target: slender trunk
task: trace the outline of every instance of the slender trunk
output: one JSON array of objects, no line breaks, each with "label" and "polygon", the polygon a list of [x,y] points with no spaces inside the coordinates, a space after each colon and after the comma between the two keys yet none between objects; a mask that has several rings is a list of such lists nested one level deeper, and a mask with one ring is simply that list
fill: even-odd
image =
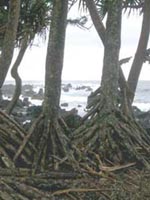
[{"label": "slender trunk", "polygon": [[[105,48],[105,40],[106,30],[103,24],[102,19],[101,19],[96,7],[96,5],[94,1],[95,0],[85,0],[86,2],[86,4],[90,13],[90,15],[96,30]],[[128,88],[127,83],[125,78],[121,67],[119,63],[119,86],[122,91],[121,90],[123,97],[123,99],[126,99],[126,94],[125,96],[124,92],[129,93],[128,90]]]},{"label": "slender trunk", "polygon": [[96,30],[97,30],[97,32],[103,43],[104,46],[105,44],[105,28],[98,12],[94,1],[92,0],[85,0],[87,6],[91,17]]},{"label": "slender trunk", "polygon": [[45,86],[45,93],[43,110],[44,114],[48,116],[48,118],[57,118],[58,116],[60,99],[61,91],[61,77],[63,64],[64,50],[65,40],[66,26],[67,16],[68,4],[68,0],[55,0],[53,1],[52,22],[51,20],[49,39],[47,51],[46,65]]},{"label": "slender trunk", "polygon": [[0,88],[0,105],[3,99],[2,92]]},{"label": "slender trunk", "polygon": [[133,62],[128,79],[128,84],[131,91],[130,100],[131,104],[132,104],[134,97],[138,81],[139,77],[142,67],[144,59],[147,46],[149,38],[150,30],[150,0],[145,0],[144,7],[143,21],[142,26],[141,33],[137,49]]},{"label": "slender trunk", "polygon": [[107,101],[108,107],[109,108],[116,105],[118,97],[118,90],[119,70],[119,55],[121,40],[121,24],[122,10],[121,5],[122,7],[122,1],[120,0],[114,0],[116,1],[112,2],[108,8],[108,15],[106,25],[105,47],[104,52],[103,69],[102,78],[102,82],[101,82],[103,94]]},{"label": "slender trunk", "polygon": [[25,53],[28,46],[27,43],[28,39],[26,36],[22,42],[21,47],[21,48],[18,55],[16,60],[11,70],[11,74],[12,76],[15,80],[16,86],[14,94],[12,99],[8,105],[6,109],[6,111],[8,114],[12,114],[11,113],[15,106],[18,100],[21,93],[22,81],[18,73],[18,69],[23,58]]},{"label": "slender trunk", "polygon": [[64,50],[65,42],[65,37],[67,21],[68,0],[53,0],[52,9],[52,14],[50,28],[49,38],[47,50],[46,64],[45,77],[45,93],[44,98],[43,111],[39,119],[35,123],[32,127],[31,130],[23,142],[15,156],[15,160],[20,155],[32,134],[35,134],[34,144],[37,150],[34,154],[33,164],[32,166],[35,172],[39,169],[43,169],[47,167],[49,168],[58,169],[60,164],[59,161],[67,157],[67,161],[72,163],[72,154],[69,150],[70,146],[70,140],[66,137],[65,133],[66,129],[68,131],[67,127],[65,123],[59,116],[59,107],[61,91],[61,77],[63,65]]},{"label": "slender trunk", "polygon": [[10,65],[12,60],[15,43],[16,36],[18,23],[19,16],[20,10],[20,0],[10,0],[9,13],[8,18],[8,22],[7,26],[3,43],[1,56],[0,59],[0,88],[1,88],[4,82]]}]

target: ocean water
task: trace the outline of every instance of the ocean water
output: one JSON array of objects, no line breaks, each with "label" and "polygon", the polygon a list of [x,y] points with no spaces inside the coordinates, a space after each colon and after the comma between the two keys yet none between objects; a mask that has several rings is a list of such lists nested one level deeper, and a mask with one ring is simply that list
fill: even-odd
[{"label": "ocean water", "polygon": [[[67,103],[68,103],[68,106],[66,107],[61,107],[67,110],[69,110],[73,108],[76,108],[81,116],[83,116],[86,112],[87,97],[90,95],[91,91],[92,89],[92,91],[96,90],[99,86],[100,85],[100,81],[63,81],[62,84],[62,88],[67,87],[65,86],[70,83],[70,87],[68,91],[65,91],[62,89],[61,95],[61,100],[60,104]],[[134,102],[133,104],[143,111],[147,111],[150,110],[150,81],[139,81],[135,96]],[[26,81],[22,83],[24,84],[28,84],[33,85],[34,90],[37,92],[38,92],[40,88],[43,88],[43,82],[39,81]],[[41,105],[42,103],[42,101],[40,100],[36,100],[30,99],[31,103],[35,105]],[[13,83],[7,81],[6,84],[8,84]]]},{"label": "ocean water", "polygon": [[[71,83],[73,87],[67,93],[62,91],[61,101],[64,102],[68,102],[69,104],[69,109],[71,106],[71,108],[75,107],[79,110],[79,114],[82,115],[84,115],[86,111],[86,107],[87,99],[88,95],[90,95],[91,91],[83,90],[75,90],[76,87],[80,86],[90,86],[93,90],[93,91],[99,87],[100,86],[100,82],[98,81],[72,81],[68,82]],[[139,108],[139,109],[143,111],[147,111],[150,110],[150,81],[139,81],[136,92],[134,100],[133,105]],[[78,107],[78,105],[81,105],[81,107]],[[68,83],[67,81],[66,84]]]},{"label": "ocean water", "polygon": [[139,81],[136,92],[133,104],[134,105],[136,106],[143,111],[147,111],[150,110],[150,81]]}]

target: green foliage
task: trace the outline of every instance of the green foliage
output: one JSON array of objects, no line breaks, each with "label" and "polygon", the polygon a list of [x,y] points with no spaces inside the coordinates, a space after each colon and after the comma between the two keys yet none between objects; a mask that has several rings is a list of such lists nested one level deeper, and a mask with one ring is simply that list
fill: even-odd
[{"label": "green foliage", "polygon": [[47,28],[48,24],[49,26],[50,19],[50,15],[51,5],[49,2],[48,4],[46,0],[22,0],[21,9],[20,19],[19,22],[18,33],[17,37],[18,43],[22,40],[22,37],[24,37],[24,33],[27,33],[29,37],[29,41],[31,42],[34,38],[36,33],[37,34],[42,35]]},{"label": "green foliage", "polygon": [[86,28],[85,25],[86,24],[88,20],[86,16],[82,16],[82,17],[74,19],[68,19],[67,22],[69,25],[77,26],[77,27],[85,29]]},{"label": "green foliage", "polygon": [[124,0],[123,3],[123,8],[126,12],[128,9],[129,13],[129,14],[133,11],[138,11],[142,12],[143,10],[144,0]]},{"label": "green foliage", "polygon": [[136,7],[142,6],[144,4],[144,0],[123,0],[123,5],[127,7],[133,6]]},{"label": "green foliage", "polygon": [[[19,46],[22,40],[25,36],[27,33],[29,42],[30,44],[33,40],[36,34],[41,35],[39,36],[44,35],[45,31],[47,28],[49,24],[50,20],[51,6],[51,2],[53,1],[43,0],[21,0],[21,8],[20,13],[19,24],[17,34],[16,45]],[[8,5],[2,5],[4,6],[0,6],[0,45],[1,47],[2,43],[4,36],[8,18]]]},{"label": "green foliage", "polygon": [[[122,7],[125,11],[128,10],[129,10],[129,15],[132,11],[137,10],[135,11],[139,10],[142,11],[143,9],[144,0],[123,0],[123,4]],[[112,7],[111,6],[111,4],[116,2],[114,1],[116,0],[94,0],[96,6],[98,10],[99,14],[102,20],[104,18],[107,13],[108,9],[108,6]],[[82,8],[83,10],[87,10],[86,1],[87,0],[80,0],[79,3],[79,8]]]}]

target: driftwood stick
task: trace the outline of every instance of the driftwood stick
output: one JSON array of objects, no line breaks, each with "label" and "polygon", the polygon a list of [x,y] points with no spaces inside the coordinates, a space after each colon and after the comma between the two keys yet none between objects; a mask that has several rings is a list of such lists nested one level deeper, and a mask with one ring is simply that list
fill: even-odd
[{"label": "driftwood stick", "polygon": [[113,191],[110,189],[105,189],[91,188],[68,188],[70,189],[59,190],[53,193],[52,196],[54,196],[68,193],[73,192],[81,193],[92,192],[97,192],[104,193],[102,192]]},{"label": "driftwood stick", "polygon": [[0,121],[4,122],[9,125],[10,125],[10,127],[14,128],[20,135],[21,137],[25,137],[23,136],[27,134],[26,133],[24,129],[14,120],[7,114],[0,109]]},{"label": "driftwood stick", "polygon": [[[18,158],[24,149],[26,145],[30,139],[35,129],[35,128],[39,122],[40,122],[43,117],[43,115],[40,115],[38,119],[37,117],[37,119],[30,130],[28,134],[24,137],[23,141],[20,146],[15,155],[13,159],[14,161],[15,162]],[[34,149],[35,151],[35,148]]]},{"label": "driftwood stick", "polygon": [[0,168],[0,177],[14,177],[12,176],[19,177],[27,177],[27,176],[31,177],[32,171],[32,170],[24,168],[12,168],[14,169],[6,168]]}]

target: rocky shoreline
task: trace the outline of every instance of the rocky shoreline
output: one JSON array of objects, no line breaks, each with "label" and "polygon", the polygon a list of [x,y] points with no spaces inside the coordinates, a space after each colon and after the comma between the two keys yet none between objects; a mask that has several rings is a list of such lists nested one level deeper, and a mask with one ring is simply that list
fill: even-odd
[{"label": "rocky shoreline", "polygon": [[[44,95],[44,91],[42,87],[36,92],[34,89],[34,86],[30,84],[27,84],[22,86],[22,90],[21,97],[18,101],[17,105],[16,106],[12,113],[13,118],[27,129],[29,129],[28,128],[32,122],[32,121],[38,117],[42,110],[42,106],[40,105],[33,105],[30,99],[35,100],[41,100],[42,102]],[[80,123],[81,118],[82,118],[78,113],[78,109],[82,105],[79,105],[75,108],[73,108],[68,111],[66,109],[68,106],[68,102],[64,102],[66,103],[61,103],[61,107],[60,109],[61,115],[65,118],[69,125],[72,129],[77,127]],[[135,117],[147,131],[150,131],[150,111],[145,112],[134,106],[133,105],[133,109]],[[5,98],[2,99],[0,103],[0,107],[3,111],[10,101],[13,95],[15,89],[15,85],[11,84],[6,84],[8,85],[4,85],[2,89],[2,93]],[[68,92],[74,87],[69,83],[67,84],[62,84],[62,88],[63,92]],[[73,89],[78,90],[82,90],[91,91],[92,93],[92,89],[90,86],[86,86],[82,85],[84,86],[79,86]]]}]

